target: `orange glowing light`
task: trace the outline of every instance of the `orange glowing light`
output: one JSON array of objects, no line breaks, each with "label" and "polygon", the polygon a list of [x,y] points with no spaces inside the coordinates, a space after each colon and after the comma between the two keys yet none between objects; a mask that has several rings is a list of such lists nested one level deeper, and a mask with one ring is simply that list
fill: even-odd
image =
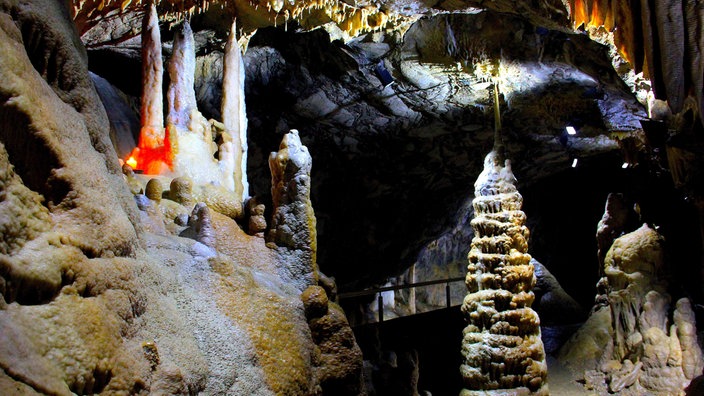
[{"label": "orange glowing light", "polygon": [[138,170],[147,175],[152,175],[165,174],[172,171],[173,161],[173,151],[169,128],[165,130],[157,130],[151,127],[143,127],[140,133],[140,140],[138,146],[132,152],[125,162],[135,170]]},{"label": "orange glowing light", "polygon": [[137,169],[137,160],[132,156],[131,156],[124,162],[134,169]]}]

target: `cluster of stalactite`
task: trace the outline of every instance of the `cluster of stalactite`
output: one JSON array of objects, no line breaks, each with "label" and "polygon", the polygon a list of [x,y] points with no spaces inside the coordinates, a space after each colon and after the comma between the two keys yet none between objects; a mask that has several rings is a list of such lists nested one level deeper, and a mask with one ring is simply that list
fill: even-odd
[{"label": "cluster of stalactite", "polygon": [[630,62],[637,73],[643,71],[645,75],[651,79],[653,92],[658,99],[667,100],[673,112],[678,113],[684,108],[686,98],[691,92],[695,97],[700,115],[704,109],[704,36],[701,31],[704,27],[704,3],[697,1],[671,0],[570,0],[571,16],[576,27],[581,25],[598,27],[602,26],[609,31],[613,31],[615,43],[623,57]]},{"label": "cluster of stalactite", "polygon": [[387,26],[396,26],[401,16],[383,11],[378,7],[368,5],[359,7],[340,0],[297,0],[293,1],[275,0],[73,0],[69,11],[78,28],[79,32],[83,33],[95,25],[100,20],[119,12],[136,11],[152,4],[158,6],[159,10],[169,18],[188,19],[195,14],[202,14],[213,8],[235,15],[247,15],[245,23],[247,31],[261,27],[280,24],[286,25],[292,20],[302,25],[306,25],[306,19],[313,15],[313,21],[319,21],[321,16],[337,24],[340,29],[352,37],[362,33],[383,29]]},{"label": "cluster of stalactite", "polygon": [[483,170],[475,184],[475,198],[473,202],[475,217],[471,223],[475,233],[468,256],[469,265],[466,283],[469,292],[463,301],[462,310],[468,324],[463,333],[462,349],[463,361],[461,368],[464,386],[461,396],[496,394],[506,395],[529,394],[548,394],[548,388],[545,382],[547,371],[538,315],[531,307],[534,297],[532,290],[535,283],[534,268],[527,253],[529,230],[525,225],[526,217],[521,209],[522,197],[515,187],[515,181],[509,161],[504,161],[495,149],[486,157]]}]

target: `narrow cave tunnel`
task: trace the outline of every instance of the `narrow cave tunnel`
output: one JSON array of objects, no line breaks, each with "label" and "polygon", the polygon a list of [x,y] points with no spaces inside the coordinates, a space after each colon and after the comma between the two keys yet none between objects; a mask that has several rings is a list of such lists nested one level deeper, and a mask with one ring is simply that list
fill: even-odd
[{"label": "narrow cave tunnel", "polygon": [[702,394],[704,315],[704,197],[701,177],[704,103],[703,8],[691,2],[539,1],[378,2],[314,1],[117,2],[28,0],[22,4],[0,0],[0,112],[0,351],[0,393],[15,394],[393,395]]}]

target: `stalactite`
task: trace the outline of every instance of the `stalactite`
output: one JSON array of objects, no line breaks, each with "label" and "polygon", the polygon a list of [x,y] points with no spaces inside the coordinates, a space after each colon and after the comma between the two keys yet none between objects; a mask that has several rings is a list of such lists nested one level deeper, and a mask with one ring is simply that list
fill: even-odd
[{"label": "stalactite", "polygon": [[242,54],[236,38],[236,24],[234,20],[225,49],[223,80],[222,114],[225,130],[232,139],[234,170],[233,189],[242,202],[249,196],[249,189],[246,170],[247,166],[247,123],[244,92],[245,69]]}]

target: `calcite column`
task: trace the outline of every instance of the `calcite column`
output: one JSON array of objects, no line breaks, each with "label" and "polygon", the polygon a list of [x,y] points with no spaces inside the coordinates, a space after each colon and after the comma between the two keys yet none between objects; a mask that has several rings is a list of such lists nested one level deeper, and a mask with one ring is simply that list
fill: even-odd
[{"label": "calcite column", "polygon": [[549,394],[546,382],[547,369],[537,313],[531,307],[534,297],[532,290],[535,283],[534,270],[528,250],[527,240],[530,232],[525,225],[526,217],[521,209],[522,197],[515,187],[515,179],[508,160],[504,161],[496,149],[485,158],[484,169],[475,183],[475,198],[473,202],[475,217],[471,223],[475,233],[468,256],[469,265],[466,283],[469,292],[463,301],[462,310],[468,324],[463,333],[462,347],[463,363],[460,368],[463,379],[463,389],[460,396],[481,395],[545,395]]},{"label": "calcite column", "polygon": [[249,188],[246,171],[247,163],[247,121],[244,90],[245,78],[245,69],[242,54],[236,38],[236,23],[234,20],[225,49],[223,76],[223,91],[221,111],[226,132],[232,140],[232,152],[234,156],[234,181],[233,190],[241,202],[249,196]]},{"label": "calcite column", "polygon": [[316,258],[317,252],[317,241],[316,220],[310,199],[312,158],[307,149],[301,142],[297,130],[291,130],[282,140],[278,152],[272,152],[269,161],[272,177],[273,216],[270,230],[266,241],[274,244],[281,256],[279,272],[283,279],[290,282],[302,291],[309,286],[317,283],[318,278]]}]

